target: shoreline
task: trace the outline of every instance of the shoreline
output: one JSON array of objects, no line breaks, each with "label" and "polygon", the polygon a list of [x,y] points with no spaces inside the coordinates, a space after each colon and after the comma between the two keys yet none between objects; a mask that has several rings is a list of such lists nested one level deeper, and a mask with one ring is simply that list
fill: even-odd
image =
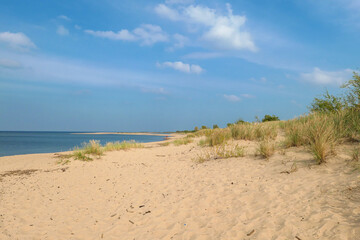
[{"label": "shoreline", "polygon": [[161,144],[165,141],[145,143],[146,147],[107,152],[100,158],[95,158],[91,161],[72,160],[64,164],[59,164],[55,153],[20,155],[0,158],[0,191],[1,195],[0,216],[0,239],[8,240],[17,239],[162,239],[312,239],[355,239],[360,233],[358,226],[360,207],[360,185],[358,173],[354,172],[351,166],[345,164],[349,157],[346,153],[351,149],[351,144],[342,144],[337,156],[330,158],[326,165],[318,165],[306,148],[289,148],[283,153],[278,152],[267,160],[258,157],[254,154],[258,146],[257,141],[236,140],[228,142],[228,148],[239,146],[244,148],[245,152],[244,156],[222,159],[210,158],[202,163],[197,163],[195,159],[217,149],[199,146],[200,137],[185,145]]},{"label": "shoreline", "polygon": [[167,134],[165,133],[161,133],[143,132],[96,132],[92,133],[90,132],[87,132],[83,133],[72,133],[70,134],[83,135],[105,135],[109,134],[120,135],[136,135],[153,136],[169,136],[174,134],[176,133],[171,133]]},{"label": "shoreline", "polygon": [[[169,142],[175,140],[184,136],[183,134],[175,133],[173,133],[165,135],[157,134],[159,135],[147,133],[117,133],[99,132],[98,135],[107,134],[131,135],[136,135],[155,136],[163,136],[167,138],[165,139],[164,137],[164,139],[160,141],[144,142],[138,142],[144,145],[145,147],[149,147],[156,146],[162,143]],[[53,154],[51,155],[60,154],[66,154],[71,152],[74,150],[70,150],[66,151],[60,151],[41,153],[36,153],[18,154],[12,155],[0,156],[0,161],[1,163],[1,159],[15,157],[21,157],[21,156],[25,157],[33,155],[44,155]],[[70,133],[73,134],[95,134],[93,133]]]}]

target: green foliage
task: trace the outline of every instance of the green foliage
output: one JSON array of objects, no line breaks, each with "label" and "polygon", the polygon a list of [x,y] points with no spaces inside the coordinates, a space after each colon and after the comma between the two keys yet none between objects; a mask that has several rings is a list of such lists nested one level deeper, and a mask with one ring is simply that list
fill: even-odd
[{"label": "green foliage", "polygon": [[203,125],[202,127],[201,125],[201,129],[207,129],[207,127]]},{"label": "green foliage", "polygon": [[241,118],[239,119],[234,123],[237,124],[247,123],[242,119]]},{"label": "green foliage", "polygon": [[234,125],[233,123],[227,123],[227,126],[228,128]]},{"label": "green foliage", "polygon": [[310,111],[313,112],[334,112],[339,111],[344,108],[344,104],[341,98],[331,95],[327,90],[325,94],[323,94],[323,98],[314,98],[313,102],[311,104]]},{"label": "green foliage", "polygon": [[213,127],[213,129],[215,129],[219,128],[217,124],[214,124]]},{"label": "green foliage", "polygon": [[274,115],[270,116],[272,115],[265,115],[263,119],[262,118],[262,122],[275,121],[279,121],[280,120],[279,117],[278,117]]},{"label": "green foliage", "polygon": [[194,130],[195,132],[199,130],[197,126],[194,128]]},{"label": "green foliage", "polygon": [[359,111],[360,107],[360,77],[358,73],[357,72],[353,72],[353,78],[343,85],[342,88],[346,88],[348,90],[345,96],[346,106],[350,108],[358,109]]}]

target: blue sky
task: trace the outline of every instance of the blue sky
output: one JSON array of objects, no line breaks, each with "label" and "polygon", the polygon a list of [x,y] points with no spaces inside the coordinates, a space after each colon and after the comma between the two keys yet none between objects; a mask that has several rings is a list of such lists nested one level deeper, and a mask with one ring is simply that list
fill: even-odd
[{"label": "blue sky", "polygon": [[358,70],[360,57],[360,2],[356,0],[333,0],[323,1],[301,0],[253,0],[219,1],[171,0],[160,1],[122,0],[34,1],[1,0],[0,8],[0,130],[113,131],[167,131],[192,129],[196,126],[217,124],[223,126],[240,118],[252,122],[256,116],[262,117],[266,114],[276,114],[282,119],[290,119],[305,113],[313,98],[328,90],[332,93],[338,93],[340,84],[351,78],[353,71]]}]

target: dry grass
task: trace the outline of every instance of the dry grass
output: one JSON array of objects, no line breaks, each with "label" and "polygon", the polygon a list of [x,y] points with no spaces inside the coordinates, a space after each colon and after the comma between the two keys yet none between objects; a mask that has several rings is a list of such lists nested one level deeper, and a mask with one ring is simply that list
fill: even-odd
[{"label": "dry grass", "polygon": [[315,159],[319,164],[326,162],[327,158],[331,155],[335,153],[335,148],[337,141],[334,121],[328,115],[322,114],[313,114],[310,118],[306,125],[306,138],[308,143],[308,147]]},{"label": "dry grass", "polygon": [[202,146],[215,146],[219,145],[224,144],[230,139],[231,139],[231,133],[230,129],[227,128],[223,129],[218,128],[206,133],[206,138],[201,140],[200,139],[199,145]]},{"label": "dry grass", "polygon": [[193,142],[193,139],[192,138],[184,137],[186,138],[177,139],[172,142],[175,146],[186,145]]},{"label": "dry grass", "polygon": [[275,152],[275,142],[269,139],[265,139],[260,142],[258,147],[257,150],[256,155],[258,155],[264,158],[269,159]]},{"label": "dry grass", "polygon": [[244,157],[245,153],[245,148],[237,145],[233,146],[219,145],[221,146],[216,146],[209,149],[198,155],[196,159],[193,160],[198,163],[202,163],[206,161],[220,159]]},{"label": "dry grass", "polygon": [[269,122],[265,123],[245,123],[237,124],[230,126],[231,135],[233,139],[238,140],[248,140],[252,141],[255,140],[274,139],[277,137],[278,129],[278,124],[276,124],[272,122]]},{"label": "dry grass", "polygon": [[142,148],[143,146],[143,145],[132,140],[133,141],[126,141],[118,142],[120,141],[114,142],[109,142],[103,147],[103,151],[113,151],[122,150],[126,150],[134,148]]}]

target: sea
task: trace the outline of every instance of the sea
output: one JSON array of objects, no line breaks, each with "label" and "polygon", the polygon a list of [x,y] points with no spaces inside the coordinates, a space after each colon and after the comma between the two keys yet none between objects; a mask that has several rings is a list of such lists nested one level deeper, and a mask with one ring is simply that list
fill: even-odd
[{"label": "sea", "polygon": [[26,154],[59,152],[72,150],[75,147],[81,147],[83,143],[88,142],[91,140],[99,140],[102,145],[104,145],[108,142],[123,141],[130,141],[132,140],[141,143],[160,141],[164,140],[164,136],[142,135],[131,135],[109,134],[73,134],[79,132],[52,132],[8,131],[0,131],[0,156],[6,156]]}]

